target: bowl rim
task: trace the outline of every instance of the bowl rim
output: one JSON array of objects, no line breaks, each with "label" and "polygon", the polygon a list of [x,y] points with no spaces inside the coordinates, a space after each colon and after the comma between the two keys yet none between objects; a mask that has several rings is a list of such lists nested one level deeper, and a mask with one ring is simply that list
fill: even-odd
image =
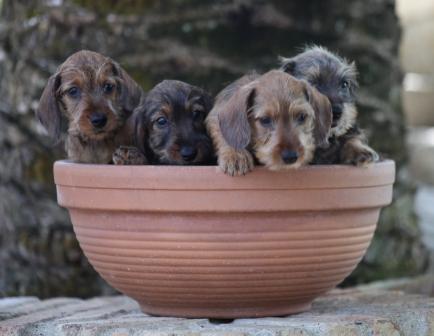
[{"label": "bowl rim", "polygon": [[265,189],[269,190],[292,189],[332,189],[385,186],[393,184],[395,180],[395,162],[391,160],[386,160],[375,163],[367,167],[358,167],[347,165],[317,165],[307,166],[296,169],[281,171],[271,171],[263,167],[257,167],[251,172],[244,176],[231,177],[226,175],[216,166],[166,166],[160,165],[122,166],[99,164],[90,164],[76,163],[66,160],[61,160],[54,163],[54,177],[56,186],[81,187],[85,188],[108,189],[192,190],[252,190]]}]

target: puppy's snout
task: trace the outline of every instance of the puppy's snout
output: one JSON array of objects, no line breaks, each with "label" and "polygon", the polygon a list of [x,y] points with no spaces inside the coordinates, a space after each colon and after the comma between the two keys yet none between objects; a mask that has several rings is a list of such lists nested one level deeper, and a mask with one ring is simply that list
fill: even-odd
[{"label": "puppy's snout", "polygon": [[339,120],[342,115],[342,113],[343,111],[341,106],[339,105],[333,105],[332,108],[333,118],[333,122],[335,122]]},{"label": "puppy's snout", "polygon": [[281,157],[283,161],[287,164],[291,164],[297,161],[298,157],[298,154],[294,151],[286,149],[284,149],[281,153]]},{"label": "puppy's snout", "polygon": [[180,153],[182,157],[185,161],[193,161],[195,158],[197,154],[197,149],[193,147],[189,146],[182,146],[180,152]]},{"label": "puppy's snout", "polygon": [[102,128],[106,125],[107,121],[107,119],[106,115],[102,113],[97,112],[91,114],[90,119],[91,124],[96,128]]}]

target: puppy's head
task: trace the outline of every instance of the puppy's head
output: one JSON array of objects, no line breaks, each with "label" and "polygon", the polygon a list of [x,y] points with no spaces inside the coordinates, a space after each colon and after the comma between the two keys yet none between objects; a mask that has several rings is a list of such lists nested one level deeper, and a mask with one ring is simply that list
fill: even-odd
[{"label": "puppy's head", "polygon": [[313,47],[307,49],[302,53],[292,58],[281,58],[282,64],[281,69],[297,78],[306,80],[323,94],[328,97],[331,103],[333,112],[333,118],[331,135],[340,136],[346,133],[348,129],[354,125],[357,115],[357,111],[355,105],[355,91],[358,85],[356,78],[357,73],[355,63],[349,63],[344,59],[321,47]]},{"label": "puppy's head", "polygon": [[69,134],[79,135],[84,139],[101,140],[111,136],[121,127],[139,102],[142,91],[138,86],[116,62],[98,53],[83,50],[72,55],[59,67],[57,72],[49,78],[48,82],[42,94],[37,112],[37,116],[50,135],[56,139],[60,137],[62,121],[66,121]]},{"label": "puppy's head", "polygon": [[136,127],[136,143],[154,163],[184,165],[207,163],[213,158],[211,141],[206,131],[204,120],[212,107],[212,97],[202,89],[183,82],[174,80],[164,80],[151,90],[143,102],[134,113],[138,116]]},{"label": "puppy's head", "polygon": [[263,75],[252,82],[238,88],[221,109],[219,115],[220,128],[223,136],[229,145],[237,149],[251,147],[258,161],[273,170],[299,167],[310,162],[316,147],[326,146],[331,124],[332,114],[328,99],[307,83],[283,72],[274,70]]}]

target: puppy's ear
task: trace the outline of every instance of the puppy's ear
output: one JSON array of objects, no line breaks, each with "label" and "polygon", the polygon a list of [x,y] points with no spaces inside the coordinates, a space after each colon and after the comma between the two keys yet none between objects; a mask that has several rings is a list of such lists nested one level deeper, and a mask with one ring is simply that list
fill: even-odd
[{"label": "puppy's ear", "polygon": [[137,148],[139,148],[140,151],[145,154],[146,150],[146,148],[145,144],[147,140],[147,133],[145,125],[146,121],[146,119],[145,112],[146,114],[145,108],[143,104],[140,104],[134,111],[132,116],[134,125],[134,143]]},{"label": "puppy's ear", "polygon": [[47,84],[42,93],[36,113],[37,117],[41,123],[45,128],[50,136],[54,138],[56,141],[59,140],[61,131],[61,112],[58,105],[57,98],[57,91],[60,85],[61,81],[60,73],[59,75],[58,73],[51,76],[48,80]]},{"label": "puppy's ear", "polygon": [[128,75],[126,71],[121,68],[120,65],[113,61],[113,67],[115,75],[119,76],[122,82],[121,85],[121,101],[123,108],[127,113],[127,115],[130,115],[140,102],[143,91],[137,83]]},{"label": "puppy's ear", "polygon": [[315,112],[315,116],[314,137],[316,145],[320,148],[325,148],[329,145],[328,140],[332,122],[332,108],[328,98],[324,95],[319,92],[318,90],[307,83],[305,83],[306,96],[307,96],[309,102],[313,108]]},{"label": "puppy's ear", "polygon": [[292,75],[294,74],[296,66],[296,62],[294,58],[289,58],[279,57],[279,60],[281,64],[281,68],[280,69],[285,72]]},{"label": "puppy's ear", "polygon": [[205,108],[207,113],[213,108],[214,100],[213,102],[213,97],[207,92],[203,90],[202,91],[201,93],[204,105]]},{"label": "puppy's ear", "polygon": [[349,64],[348,72],[348,76],[350,80],[350,91],[351,91],[353,95],[358,88],[359,86],[357,79],[358,73],[357,67],[355,61],[354,61]]},{"label": "puppy's ear", "polygon": [[220,129],[225,140],[229,145],[238,150],[246,148],[250,142],[251,136],[251,128],[248,120],[248,116],[254,104],[256,92],[255,87],[250,84],[240,88],[232,95],[228,101],[224,103],[219,112],[218,117]]},{"label": "puppy's ear", "polygon": [[212,108],[214,103],[213,98],[208,92],[200,88],[193,88],[191,92],[190,92],[188,96],[188,100],[193,97],[200,97],[200,101],[206,111],[206,113],[209,113]]}]

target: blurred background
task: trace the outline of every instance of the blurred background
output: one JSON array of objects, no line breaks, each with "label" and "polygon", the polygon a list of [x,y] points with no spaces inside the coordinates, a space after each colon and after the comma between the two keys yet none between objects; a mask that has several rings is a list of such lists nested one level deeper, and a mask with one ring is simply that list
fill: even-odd
[{"label": "blurred background", "polygon": [[34,114],[40,96],[48,78],[71,53],[84,48],[106,54],[120,63],[144,89],[148,90],[164,78],[179,79],[200,86],[215,94],[227,84],[251,69],[264,71],[277,67],[277,55],[293,56],[306,44],[321,44],[356,62],[359,70],[360,87],[358,101],[360,122],[369,137],[371,145],[386,157],[394,159],[398,167],[393,204],[383,211],[374,240],[361,264],[342,285],[347,286],[379,280],[430,274],[434,244],[434,191],[430,185],[434,183],[434,135],[429,126],[434,124],[434,3],[430,0],[324,0],[285,1],[241,0],[170,0],[158,1],[148,0],[102,1],[80,0],[0,0],[0,296],[31,295],[46,297],[63,295],[84,297],[112,293],[111,289],[95,273],[84,257],[74,236],[67,212],[57,206],[52,171],[53,161],[64,157],[62,144],[54,145],[35,120]]}]

